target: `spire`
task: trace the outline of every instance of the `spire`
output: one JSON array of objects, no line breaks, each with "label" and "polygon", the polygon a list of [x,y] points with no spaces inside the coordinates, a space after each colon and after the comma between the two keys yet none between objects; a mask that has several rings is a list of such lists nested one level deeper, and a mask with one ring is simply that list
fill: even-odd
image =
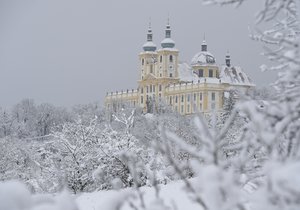
[{"label": "spire", "polygon": [[156,46],[153,42],[153,35],[151,25],[151,20],[150,18],[147,34],[147,41],[143,46],[143,50],[146,51],[154,51],[156,50]]},{"label": "spire", "polygon": [[205,32],[204,35],[203,41],[201,45],[201,51],[207,51],[207,45],[205,37]]},{"label": "spire", "polygon": [[227,67],[230,67],[231,65],[231,59],[229,51],[227,49],[227,52],[225,58],[225,62]]},{"label": "spire", "polygon": [[169,17],[168,16],[165,32],[165,39],[161,42],[161,46],[164,48],[173,48],[175,47],[175,43],[171,38],[171,29]]},{"label": "spire", "polygon": [[152,42],[153,40],[153,35],[151,27],[151,21],[150,19],[149,23],[147,35],[147,40],[148,42]]}]

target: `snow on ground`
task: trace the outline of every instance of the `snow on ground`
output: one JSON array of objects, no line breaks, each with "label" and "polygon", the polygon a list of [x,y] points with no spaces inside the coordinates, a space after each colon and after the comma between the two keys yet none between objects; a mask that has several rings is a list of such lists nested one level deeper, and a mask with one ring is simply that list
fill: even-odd
[{"label": "snow on ground", "polygon": [[[120,201],[125,201],[131,200],[135,205],[139,205],[139,199],[137,199],[137,193],[132,189],[123,189],[118,191],[114,190],[108,191],[102,191],[91,193],[85,193],[79,196],[76,200],[77,205],[79,206],[79,210],[91,210],[114,209],[119,205],[120,205]],[[182,182],[174,182],[167,185],[160,185],[161,190],[159,194],[164,201],[165,209],[172,208],[175,204],[178,210],[199,209],[199,205],[195,204],[189,199],[188,194],[184,191],[184,187]],[[145,202],[147,209],[152,210],[156,209],[156,205],[160,201],[156,199],[155,187],[142,187],[141,190],[144,194]],[[132,210],[127,203],[120,209],[125,210]]]}]

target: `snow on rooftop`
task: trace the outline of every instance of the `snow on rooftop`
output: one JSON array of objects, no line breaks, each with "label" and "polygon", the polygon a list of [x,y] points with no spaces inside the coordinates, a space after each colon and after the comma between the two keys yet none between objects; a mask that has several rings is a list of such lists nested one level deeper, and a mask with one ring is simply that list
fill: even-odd
[{"label": "snow on rooftop", "polygon": [[193,71],[191,67],[186,63],[181,63],[177,65],[179,66],[178,67],[179,79],[182,81],[188,82],[197,81],[198,79],[197,75],[193,73]]},{"label": "snow on rooftop", "polygon": [[242,69],[241,67],[237,66],[231,66],[229,67],[225,65],[222,65],[220,69],[220,78],[221,78],[223,83],[229,83],[235,85],[249,85],[254,86],[254,84],[250,78],[248,76]]},{"label": "snow on rooftop", "polygon": [[166,51],[164,50],[168,51],[172,51],[176,52],[174,51],[178,52],[179,50],[175,48],[162,48],[157,50],[158,52],[161,51]]},{"label": "snow on rooftop", "polygon": [[170,38],[166,38],[160,43],[164,44],[162,43],[171,43],[175,44],[175,42]]},{"label": "snow on rooftop", "polygon": [[220,83],[228,83],[234,85],[247,85],[254,86],[254,84],[250,78],[249,78],[245,72],[243,72],[241,67],[231,67],[223,66],[219,69],[220,73],[220,78],[215,78],[205,77],[207,78],[201,77],[199,78],[193,71],[192,67],[191,67],[186,63],[180,63],[178,66],[179,80],[185,82],[202,83],[206,82],[207,83],[215,83],[213,84]]},{"label": "snow on rooftop", "polygon": [[156,47],[156,45],[151,41],[146,42],[143,46],[144,47]]},{"label": "snow on rooftop", "polygon": [[192,68],[186,63],[181,63],[178,65],[178,69],[179,77],[180,81],[186,82],[201,83],[214,83],[212,84],[220,83],[220,80],[217,78],[212,78],[207,77],[205,78],[203,77],[199,78],[195,73],[194,74]]},{"label": "snow on rooftop", "polygon": [[197,65],[209,64],[211,65],[216,63],[216,59],[215,58],[210,52],[206,51],[202,51],[198,53],[193,57],[193,58],[191,62],[191,64],[192,66]]}]

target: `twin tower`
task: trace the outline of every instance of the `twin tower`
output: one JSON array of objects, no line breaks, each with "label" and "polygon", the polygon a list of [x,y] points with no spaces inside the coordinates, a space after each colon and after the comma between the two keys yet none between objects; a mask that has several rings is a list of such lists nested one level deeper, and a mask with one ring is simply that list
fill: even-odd
[{"label": "twin tower", "polygon": [[[162,48],[173,48],[175,47],[175,43],[171,38],[171,27],[168,19],[168,22],[166,26],[165,33],[165,38],[161,43]],[[156,46],[153,42],[153,35],[151,27],[151,24],[149,24],[149,26],[147,36],[147,41],[143,46],[143,50],[146,51],[156,51]]]},{"label": "twin tower", "polygon": [[168,19],[168,21],[165,30],[165,37],[161,43],[162,48],[157,50],[157,48],[153,41],[153,35],[150,23],[147,34],[147,42],[143,46],[143,52],[141,52],[139,56],[140,62],[140,86],[145,86],[146,81],[142,82],[144,80],[153,79],[157,79],[156,83],[157,82],[162,82],[160,80],[168,80],[169,82],[173,82],[178,79],[178,60],[179,51],[175,47],[175,42],[171,38],[171,27]]}]

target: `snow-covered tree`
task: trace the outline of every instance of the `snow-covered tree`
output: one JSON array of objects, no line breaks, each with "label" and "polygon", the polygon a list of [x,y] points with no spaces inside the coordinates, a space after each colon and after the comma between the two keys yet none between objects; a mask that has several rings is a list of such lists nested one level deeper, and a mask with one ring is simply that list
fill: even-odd
[{"label": "snow-covered tree", "polygon": [[13,120],[11,115],[8,111],[4,110],[0,107],[0,137],[4,137],[8,136],[12,134],[14,130],[14,120]]},{"label": "snow-covered tree", "polygon": [[98,126],[96,122],[96,119],[92,119],[88,125],[85,124],[79,119],[74,122],[65,123],[61,131],[53,133],[54,137],[58,141],[54,142],[56,150],[57,150],[54,156],[60,171],[61,170],[69,188],[75,193],[90,190],[93,184],[93,179],[92,174],[95,169],[98,165],[98,144],[97,146],[99,135]]}]

